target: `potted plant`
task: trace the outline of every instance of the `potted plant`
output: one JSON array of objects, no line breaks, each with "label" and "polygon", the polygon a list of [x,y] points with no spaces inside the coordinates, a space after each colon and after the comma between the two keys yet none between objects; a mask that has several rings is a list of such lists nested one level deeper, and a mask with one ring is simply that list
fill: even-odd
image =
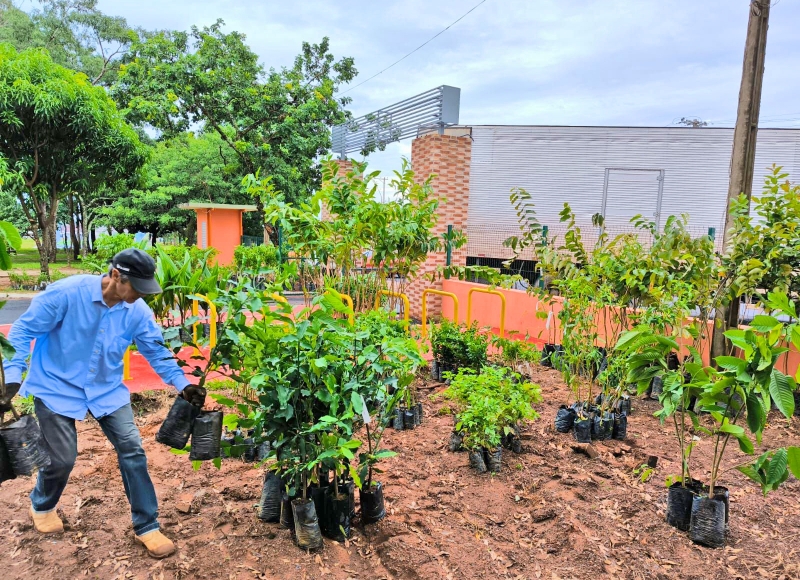
[{"label": "potted plant", "polygon": [[532,420],[539,417],[531,405],[541,400],[539,387],[532,383],[522,381],[520,375],[502,367],[487,367],[483,368],[480,374],[471,369],[463,368],[452,377],[451,384],[441,395],[453,402],[456,409],[455,433],[458,437],[461,445],[469,451],[470,463],[480,474],[488,469],[496,473],[501,468],[502,444],[504,438],[513,440],[519,424],[526,420]]},{"label": "potted plant", "polygon": [[663,423],[671,419],[674,429],[673,433],[679,449],[681,472],[668,478],[667,522],[683,531],[689,530],[693,500],[702,490],[702,483],[691,478],[690,457],[696,442],[692,436],[693,427],[699,427],[697,416],[692,409],[691,403],[707,384],[699,352],[692,347],[691,354],[674,370],[668,362],[668,354],[680,348],[673,338],[657,334],[651,326],[641,325],[634,330],[624,333],[615,347],[616,360],[624,361],[627,371],[625,382],[638,385],[639,394],[645,392],[657,376],[664,386],[658,398],[663,407],[654,414]]},{"label": "potted plant", "polygon": [[[697,428],[714,439],[714,451],[709,469],[709,486],[693,502],[690,530],[690,537],[694,542],[713,547],[721,547],[725,543],[729,514],[728,506],[729,498],[727,489],[719,485],[723,459],[732,438],[737,440],[742,452],[753,454],[754,445],[739,422],[746,415],[746,428],[761,442],[767,419],[767,412],[772,404],[788,419],[794,414],[793,391],[797,388],[794,379],[775,368],[776,360],[789,349],[784,345],[788,340],[797,347],[800,343],[794,324],[784,324],[776,317],[782,315],[795,319],[794,307],[784,293],[770,293],[765,303],[777,315],[757,315],[747,329],[728,330],[725,335],[741,353],[741,357],[723,356],[715,358],[720,370],[704,369],[695,374],[695,381],[705,383],[697,405],[708,414],[713,424],[709,429],[701,425]],[[780,482],[767,480],[771,485]]]}]

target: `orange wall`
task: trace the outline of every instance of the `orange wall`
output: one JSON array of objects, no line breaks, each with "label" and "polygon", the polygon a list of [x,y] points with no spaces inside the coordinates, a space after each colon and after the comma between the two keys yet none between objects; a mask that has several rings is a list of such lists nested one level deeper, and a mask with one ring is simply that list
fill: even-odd
[{"label": "orange wall", "polygon": [[[541,343],[561,343],[561,329],[557,315],[560,311],[563,298],[554,296],[551,304],[542,303],[537,297],[520,290],[497,289],[506,299],[505,332],[518,331],[517,338],[523,338],[527,333],[533,341]],[[471,319],[478,322],[480,326],[490,326],[496,334],[500,325],[500,311],[501,301],[498,296],[481,293],[473,293]],[[469,289],[474,288],[488,289],[488,286],[455,280],[443,280],[443,290],[454,293],[459,299],[459,321],[466,323]],[[610,346],[606,344],[608,336],[613,347],[615,333],[610,326],[615,317],[609,312],[600,309],[596,316],[598,327],[598,346]],[[780,358],[775,367],[788,374],[794,375],[800,365],[800,353],[792,347],[789,352]],[[445,297],[442,301],[442,315],[451,320],[453,316],[453,301]],[[709,364],[709,340],[704,340],[699,348],[705,363]],[[537,318],[537,312],[551,313],[549,326],[546,319]],[[711,322],[709,324],[707,336],[710,336]]]},{"label": "orange wall", "polygon": [[206,227],[207,239],[207,247],[213,247],[218,250],[217,261],[220,265],[228,265],[233,263],[234,249],[241,244],[242,231],[242,210],[234,209],[220,209],[197,209],[197,239],[199,247],[204,248],[203,241],[203,227]]}]

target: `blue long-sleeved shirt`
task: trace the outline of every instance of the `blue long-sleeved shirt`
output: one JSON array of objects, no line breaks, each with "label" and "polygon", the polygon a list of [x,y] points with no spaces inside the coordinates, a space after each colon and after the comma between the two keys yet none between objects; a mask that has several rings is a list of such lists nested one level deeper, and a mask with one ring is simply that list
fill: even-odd
[{"label": "blue long-sleeved shirt", "polygon": [[97,418],[110,414],[130,402],[130,393],[122,383],[123,355],[132,341],[162,379],[181,391],[190,383],[167,348],[160,344],[163,338],[152,312],[142,298],[131,304],[122,301],[111,307],[106,306],[102,295],[101,276],[75,275],[52,284],[45,291],[34,298],[29,308],[13,325],[8,337],[16,352],[13,358],[4,364],[6,383],[21,382],[32,339],[36,341],[31,357],[30,368],[21,391],[22,396],[32,394],[39,398],[55,413],[83,421],[88,410]]}]

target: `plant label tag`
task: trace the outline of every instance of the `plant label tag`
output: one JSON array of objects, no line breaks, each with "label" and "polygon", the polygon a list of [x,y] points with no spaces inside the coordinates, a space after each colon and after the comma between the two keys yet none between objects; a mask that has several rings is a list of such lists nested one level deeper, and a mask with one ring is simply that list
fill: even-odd
[{"label": "plant label tag", "polygon": [[553,313],[551,310],[548,314],[548,316],[546,322],[546,329],[549,330]]},{"label": "plant label tag", "polygon": [[371,423],[371,418],[368,411],[365,400],[364,401],[363,395],[359,394],[361,398],[362,406],[362,417],[364,421],[365,425]]}]

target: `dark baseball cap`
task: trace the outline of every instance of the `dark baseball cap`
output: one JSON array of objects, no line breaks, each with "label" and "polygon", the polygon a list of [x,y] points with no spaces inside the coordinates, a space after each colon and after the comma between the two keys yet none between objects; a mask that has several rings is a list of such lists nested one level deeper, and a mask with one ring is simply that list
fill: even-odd
[{"label": "dark baseball cap", "polygon": [[117,269],[123,274],[129,277],[131,286],[140,294],[158,294],[162,292],[160,285],[154,278],[156,264],[153,258],[144,251],[135,248],[131,248],[122,251],[116,254],[111,261],[112,267]]}]

